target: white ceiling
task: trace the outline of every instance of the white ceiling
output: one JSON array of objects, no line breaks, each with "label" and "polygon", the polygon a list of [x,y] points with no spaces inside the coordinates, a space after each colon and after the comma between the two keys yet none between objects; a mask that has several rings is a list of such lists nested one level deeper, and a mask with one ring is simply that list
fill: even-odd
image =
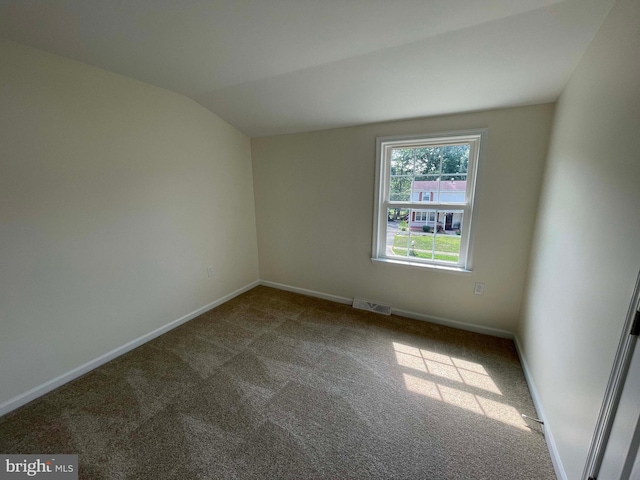
[{"label": "white ceiling", "polygon": [[0,37],[64,56],[189,96],[251,137],[313,130],[380,121],[555,101],[615,0],[55,0],[0,0]]}]

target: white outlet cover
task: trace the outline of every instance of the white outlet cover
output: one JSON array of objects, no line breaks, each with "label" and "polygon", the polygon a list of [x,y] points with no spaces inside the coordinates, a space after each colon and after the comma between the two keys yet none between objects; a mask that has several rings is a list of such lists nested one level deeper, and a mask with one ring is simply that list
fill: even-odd
[{"label": "white outlet cover", "polygon": [[476,282],[474,286],[474,294],[478,295],[482,295],[484,292],[484,283]]},{"label": "white outlet cover", "polygon": [[208,277],[214,276],[213,275],[214,273],[213,266],[209,266],[207,269],[207,271]]}]

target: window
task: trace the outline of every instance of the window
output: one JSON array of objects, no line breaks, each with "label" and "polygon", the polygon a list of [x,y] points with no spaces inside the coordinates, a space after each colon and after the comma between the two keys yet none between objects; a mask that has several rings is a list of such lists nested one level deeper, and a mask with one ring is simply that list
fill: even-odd
[{"label": "window", "polygon": [[413,213],[413,220],[416,222],[434,222],[436,213],[435,211],[419,210],[414,210]]},{"label": "window", "polygon": [[485,145],[486,129],[433,135],[405,137],[386,137],[377,139],[376,203],[373,238],[373,260],[422,266],[436,266],[465,271],[471,269],[471,258],[472,222],[477,168],[481,151],[481,144]]}]

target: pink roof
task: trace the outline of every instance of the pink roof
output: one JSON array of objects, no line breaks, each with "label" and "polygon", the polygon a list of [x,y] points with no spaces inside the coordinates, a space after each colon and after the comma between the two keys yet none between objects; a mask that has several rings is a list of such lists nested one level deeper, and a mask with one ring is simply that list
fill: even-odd
[{"label": "pink roof", "polygon": [[413,191],[438,191],[438,184],[440,184],[440,191],[466,191],[466,180],[457,180],[453,181],[447,180],[439,181],[414,181],[412,187]]}]

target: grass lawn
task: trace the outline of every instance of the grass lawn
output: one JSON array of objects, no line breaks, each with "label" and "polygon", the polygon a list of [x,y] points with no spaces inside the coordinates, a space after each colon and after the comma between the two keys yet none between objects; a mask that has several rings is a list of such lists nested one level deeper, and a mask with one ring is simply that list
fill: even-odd
[{"label": "grass lawn", "polygon": [[[433,243],[433,234],[423,233],[414,234],[402,233],[398,233],[394,239],[393,252],[397,255],[403,256],[407,255],[408,242],[414,242],[414,247],[412,251],[414,257],[456,262],[459,260],[460,240],[460,236],[446,235],[435,235],[435,249]],[[435,250],[434,255],[432,258],[432,250]]]}]

